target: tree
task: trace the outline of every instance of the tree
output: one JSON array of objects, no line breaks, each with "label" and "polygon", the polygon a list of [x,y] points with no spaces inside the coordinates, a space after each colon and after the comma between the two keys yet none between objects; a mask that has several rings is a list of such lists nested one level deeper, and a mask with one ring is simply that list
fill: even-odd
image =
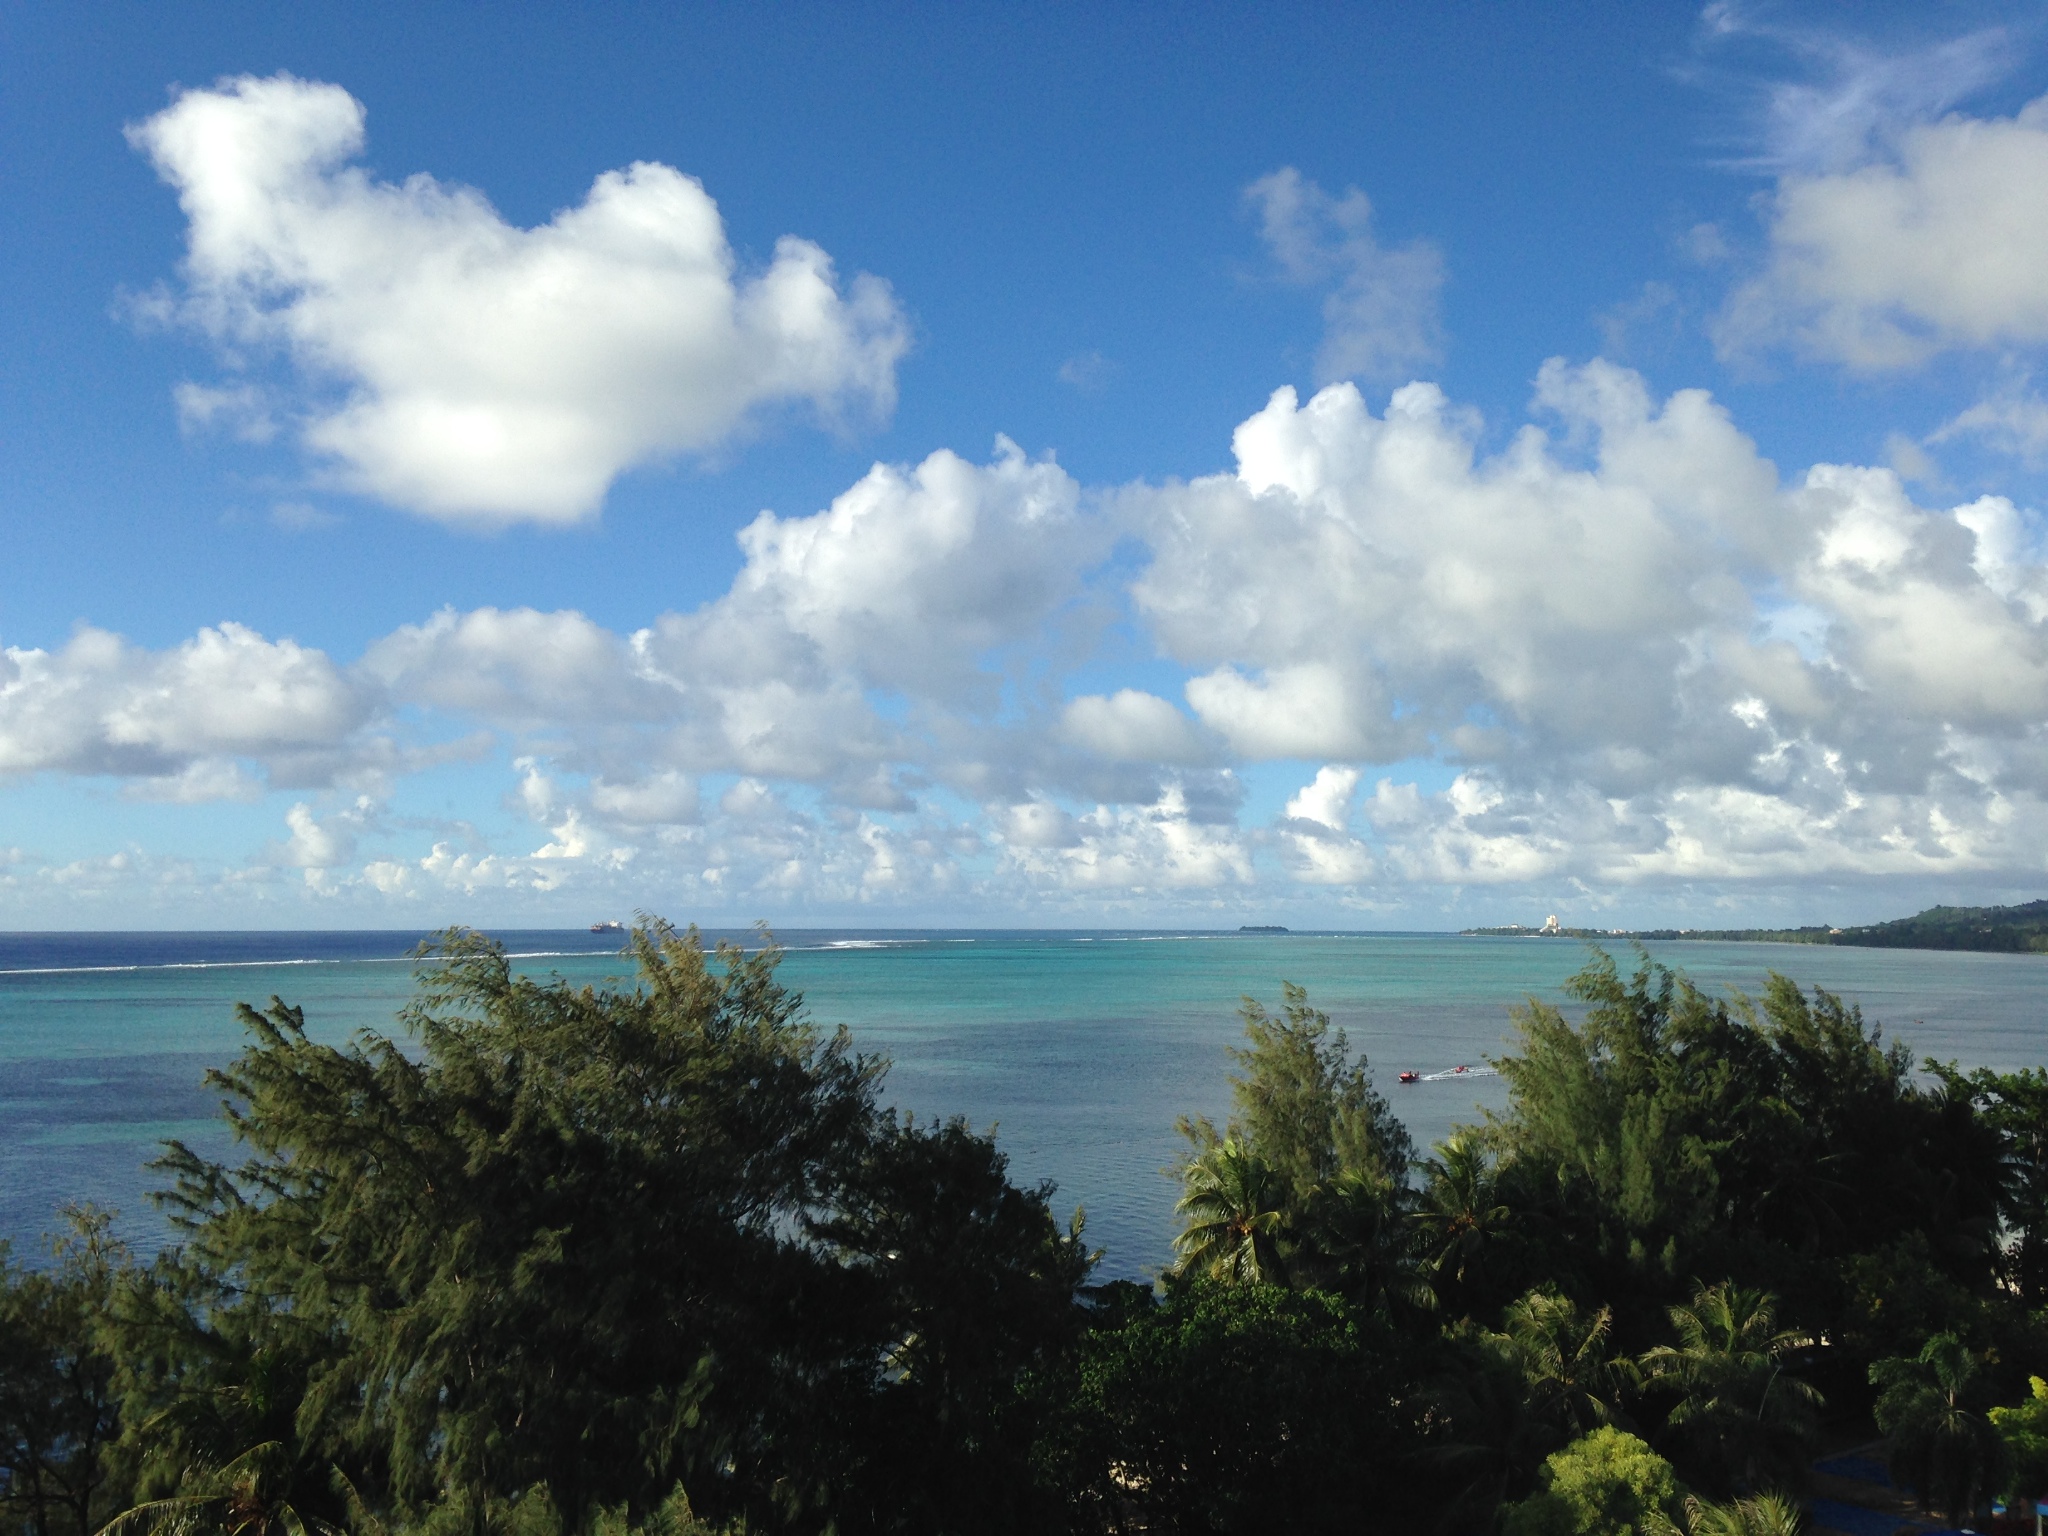
[{"label": "tree", "polygon": [[1413,1218],[1423,1271],[1441,1306],[1455,1311],[1459,1302],[1470,1302],[1491,1280],[1495,1252],[1516,1221],[1516,1212],[1501,1199],[1489,1152],[1478,1133],[1461,1132],[1435,1147],[1436,1156],[1423,1164],[1425,1178]]},{"label": "tree", "polygon": [[406,1045],[369,1033],[342,1049],[314,1044],[296,1008],[243,1009],[252,1044],[212,1080],[249,1157],[230,1168],[175,1145],[164,1161],[187,1241],[137,1326],[159,1341],[137,1400],[165,1424],[213,1405],[284,1426],[233,1447],[278,1441],[294,1460],[339,1465],[370,1501],[410,1515],[430,1505],[484,1512],[541,1485],[569,1529],[605,1508],[655,1509],[680,1482],[705,1516],[792,1530],[922,1529],[921,1521],[973,1525],[979,1512],[942,1508],[961,1488],[934,1482],[933,1503],[880,1509],[860,1491],[919,1452],[918,1477],[957,1452],[992,1508],[1010,1495],[999,1409],[1038,1354],[1056,1348],[1087,1257],[1049,1219],[1050,1190],[1015,1191],[992,1144],[956,1125],[919,1130],[877,1110],[881,1061],[855,1055],[846,1033],[821,1034],[774,976],[780,952],[720,947],[715,970],[695,937],[653,920],[632,935],[639,986],[598,990],[514,975],[499,945],[453,930],[426,955]]},{"label": "tree", "polygon": [[99,1536],[198,1536],[219,1531],[224,1536],[345,1536],[340,1526],[299,1509],[290,1498],[295,1469],[290,1451],[278,1441],[256,1445],[221,1467],[195,1466],[188,1469],[179,1493],[134,1506],[107,1524]]},{"label": "tree", "polygon": [[130,1261],[126,1248],[110,1235],[111,1214],[89,1207],[71,1207],[64,1212],[68,1230],[50,1241],[52,1266],[37,1272],[12,1263],[6,1244],[0,1241],[0,1510],[26,1536],[89,1536],[104,1515],[106,1472],[103,1453],[119,1429],[119,1407],[113,1388],[115,1364],[100,1330],[110,1299]]},{"label": "tree", "polygon": [[1170,1290],[1162,1302],[1138,1286],[1117,1287],[1106,1299],[1061,1392],[1062,1408],[1040,1454],[1047,1480],[1072,1489],[1073,1523],[1079,1529],[1176,1533],[1350,1532],[1363,1528],[1399,1529],[1414,1511],[1407,1482],[1394,1474],[1415,1443],[1397,1404],[1406,1354],[1390,1330],[1329,1295],[1255,1283],[1227,1285],[1197,1280]]},{"label": "tree", "polygon": [[1842,1277],[1846,1263],[1910,1240],[1921,1240],[1938,1277],[1974,1296],[1992,1297],[1999,1277],[1998,1221],[2006,1178],[2001,1141],[1969,1097],[1914,1082],[1908,1053],[1838,998],[1774,975],[1760,1000],[1714,998],[1644,956],[1630,979],[1598,953],[1567,988],[1587,1009],[1578,1023],[1538,1000],[1517,1011],[1518,1050],[1500,1061],[1511,1104],[1487,1129],[1501,1201],[1524,1213],[1533,1271],[1609,1303],[1633,1346],[1640,1326],[1683,1297],[1690,1276],[1714,1273],[1778,1296],[1808,1332],[1841,1338],[1855,1333],[1858,1318]]},{"label": "tree", "polygon": [[1241,1071],[1233,1077],[1233,1129],[1279,1174],[1293,1203],[1305,1204],[1312,1191],[1346,1171],[1367,1173],[1405,1186],[1413,1151],[1409,1135],[1374,1087],[1364,1055],[1352,1059],[1345,1031],[1332,1028],[1328,1015],[1309,1006],[1305,988],[1283,982],[1283,1006],[1277,1017],[1248,996],[1239,1008],[1248,1045],[1231,1051]]},{"label": "tree", "polygon": [[1363,1308],[1411,1318],[1431,1307],[1435,1298],[1415,1267],[1406,1188],[1372,1171],[1346,1169],[1313,1190],[1291,1233],[1292,1272],[1306,1283],[1341,1294]]},{"label": "tree", "polygon": [[332,1528],[342,1523],[347,1506],[335,1483],[336,1457],[344,1455],[338,1432],[308,1411],[310,1385],[333,1346],[332,1334],[310,1306],[244,1289],[234,1274],[217,1274],[174,1249],[116,1289],[103,1330],[119,1363],[114,1385],[123,1408],[121,1438],[109,1449],[124,1486],[140,1503],[123,1515],[124,1529],[234,1526]]},{"label": "tree", "polygon": [[1074,1298],[1097,1258],[1083,1247],[1079,1211],[1065,1232],[1051,1217],[1052,1185],[1022,1190],[1009,1182],[1004,1154],[958,1119],[921,1127],[907,1117],[878,1135],[816,1232],[869,1285],[860,1310],[876,1318],[887,1345],[855,1472],[834,1491],[841,1525],[849,1528],[995,1532],[1044,1530],[1058,1514],[1034,1482],[1029,1457],[1039,1418],[1020,1388],[1027,1376],[1054,1370],[1077,1340],[1085,1320]]},{"label": "tree", "polygon": [[1175,1239],[1179,1274],[1243,1283],[1286,1283],[1287,1269],[1279,1247],[1287,1221],[1284,1184],[1279,1175],[1240,1138],[1232,1136],[1219,1141],[1188,1161],[1181,1172],[1184,1192],[1175,1209],[1185,1225]]},{"label": "tree", "polygon": [[[1753,1498],[1738,1500],[1725,1504],[1711,1504],[1689,1495],[1683,1503],[1683,1536],[1800,1536],[1805,1524],[1800,1508],[1785,1496],[1775,1493],[1764,1493]],[[1682,1528],[1674,1523],[1667,1528],[1667,1536],[1677,1536]]]},{"label": "tree", "polygon": [[1448,1360],[1429,1382],[1423,1395],[1429,1415],[1442,1431],[1428,1458],[1448,1482],[1444,1529],[1489,1529],[1497,1506],[1531,1491],[1546,1459],[1590,1431],[1621,1418],[1620,1397],[1632,1374],[1628,1360],[1609,1355],[1610,1314],[1603,1308],[1588,1316],[1555,1291],[1535,1290],[1506,1308],[1503,1331],[1491,1332],[1464,1322],[1450,1330]]},{"label": "tree", "polygon": [[1988,1411],[1988,1419],[2004,1443],[2011,1470],[2003,1492],[2010,1498],[2048,1501],[2048,1431],[2048,1381],[2036,1375],[2030,1379],[2031,1396],[2020,1405],[1995,1407]]},{"label": "tree", "polygon": [[1924,1066],[1940,1076],[1951,1095],[1974,1103],[1982,1120],[2001,1138],[2007,1172],[2001,1208],[2006,1234],[2004,1253],[2007,1280],[2026,1306],[2036,1310],[2048,1303],[2048,1068],[2002,1073],[1982,1068],[1966,1076],[1952,1063],[1946,1065],[1929,1060]]},{"label": "tree", "polygon": [[1603,1426],[1548,1457],[1539,1476],[1539,1489],[1527,1499],[1504,1509],[1504,1536],[1644,1536],[1668,1528],[1668,1513],[1677,1503],[1677,1484],[1671,1465],[1637,1437],[1612,1426]]},{"label": "tree", "polygon": [[1987,1417],[1973,1407],[1982,1362],[1956,1335],[1944,1333],[1930,1337],[1917,1357],[1884,1359],[1870,1366],[1870,1381],[1881,1390],[1875,1406],[1876,1422],[1888,1439],[1888,1468],[1895,1481],[1914,1490],[1921,1503],[1961,1522],[2005,1482],[2010,1466],[2006,1444]]},{"label": "tree", "polygon": [[1224,1134],[1203,1118],[1179,1122],[1192,1150],[1179,1169],[1184,1186],[1178,1272],[1330,1288],[1373,1305],[1406,1305],[1417,1300],[1405,1224],[1412,1143],[1372,1083],[1365,1058],[1352,1058],[1344,1031],[1333,1030],[1327,1015],[1309,1006],[1304,989],[1286,982],[1282,1012],[1276,1016],[1248,997],[1240,1008],[1248,1044],[1232,1053],[1240,1069],[1232,1078],[1234,1113]]},{"label": "tree", "polygon": [[1729,1283],[1700,1287],[1690,1305],[1669,1309],[1680,1343],[1654,1347],[1641,1358],[1646,1381],[1678,1395],[1666,1422],[1689,1453],[1684,1465],[1693,1479],[1717,1493],[1750,1492],[1797,1481],[1815,1435],[1814,1411],[1821,1403],[1820,1393],[1788,1370],[1796,1353],[1813,1342],[1798,1331],[1777,1329],[1773,1298]]},{"label": "tree", "polygon": [[1619,1415],[1619,1398],[1633,1375],[1629,1360],[1610,1355],[1611,1311],[1604,1307],[1586,1315],[1569,1299],[1553,1291],[1535,1289],[1505,1309],[1503,1337],[1522,1374],[1531,1412],[1538,1422],[1553,1426],[1561,1443],[1613,1422]]}]

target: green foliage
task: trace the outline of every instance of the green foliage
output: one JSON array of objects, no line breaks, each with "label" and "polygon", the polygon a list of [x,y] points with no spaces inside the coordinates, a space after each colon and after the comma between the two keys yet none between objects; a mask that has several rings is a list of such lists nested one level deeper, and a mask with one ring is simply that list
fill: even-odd
[{"label": "green foliage", "polygon": [[1179,1170],[1184,1185],[1176,1274],[1236,1282],[1293,1284],[1339,1292],[1370,1307],[1412,1308],[1426,1298],[1415,1272],[1409,1228],[1411,1140],[1372,1083],[1364,1057],[1352,1058],[1345,1033],[1309,1005],[1304,989],[1287,982],[1279,1016],[1247,997],[1240,1010],[1248,1045],[1232,1051],[1240,1070],[1232,1077],[1235,1113],[1222,1135],[1205,1119],[1180,1122],[1192,1149]]},{"label": "green foliage", "polygon": [[1613,1426],[1603,1426],[1550,1456],[1543,1465],[1536,1493],[1502,1511],[1504,1536],[1643,1536],[1668,1528],[1668,1514],[1677,1504],[1678,1488],[1673,1468],[1642,1440]]},{"label": "green foliage", "polygon": [[1045,1448],[1048,1476],[1073,1489],[1076,1523],[1087,1529],[1207,1532],[1350,1531],[1389,1517],[1396,1492],[1384,1456],[1401,1434],[1395,1403],[1402,1354],[1391,1336],[1332,1296],[1256,1283],[1225,1285],[1196,1281],[1170,1292],[1162,1304],[1132,1286],[1114,1292],[1082,1347],[1061,1426]]},{"label": "green foliage", "polygon": [[[680,1484],[659,1504],[637,1519],[626,1505],[596,1509],[580,1529],[567,1525],[546,1484],[537,1484],[509,1497],[487,1496],[480,1502],[459,1496],[448,1498],[426,1510],[418,1521],[405,1527],[397,1536],[747,1536],[744,1520],[715,1527],[697,1516]],[[379,1521],[358,1519],[355,1536],[394,1536]]]},{"label": "green foliage", "polygon": [[[1774,977],[1760,1002],[1715,1000],[1646,960],[1626,982],[1601,955],[1571,984],[1584,1018],[1529,1004],[1504,1113],[1447,1139],[1410,1185],[1410,1141],[1341,1033],[1292,985],[1277,1016],[1248,1000],[1228,1129],[1187,1121],[1175,1264],[1160,1294],[1127,1282],[1091,1289],[1080,1216],[1056,1222],[1050,1186],[1018,1187],[990,1136],[880,1110],[881,1063],[811,1026],[767,949],[706,956],[694,937],[653,922],[633,935],[639,985],[591,990],[516,976],[495,944],[457,930],[426,955],[405,1038],[316,1045],[295,1008],[243,1009],[249,1047],[212,1078],[242,1150],[220,1164],[173,1143],[161,1163],[182,1244],[138,1271],[88,1213],[39,1272],[0,1262],[0,1536],[88,1536],[119,1509],[109,1536],[688,1536],[1412,1530],[1785,1536],[1821,1402],[1811,1369],[1849,1422],[1875,1394],[1897,1475],[1952,1511],[2048,1475],[2048,1387],[2020,1406],[1978,1411],[2048,1359],[2041,1290],[2048,1072],[1910,1075],[1907,1056],[1839,1000]],[[1679,1476],[1726,1502],[1677,1501]]]},{"label": "green foliage", "polygon": [[1243,1139],[1233,1134],[1201,1150],[1182,1169],[1183,1194],[1175,1209],[1185,1224],[1175,1239],[1180,1274],[1236,1283],[1285,1283],[1288,1271],[1279,1246],[1289,1218],[1282,1178]]},{"label": "green foliage", "polygon": [[1605,1307],[1586,1315],[1570,1299],[1547,1289],[1529,1292],[1506,1309],[1502,1341],[1521,1374],[1531,1414],[1539,1422],[1550,1426],[1561,1441],[1574,1438],[1619,1418],[1622,1393],[1633,1383],[1634,1371],[1628,1359],[1611,1355],[1611,1311]]},{"label": "green foliage", "polygon": [[2037,1375],[2030,1379],[2031,1397],[2017,1406],[1993,1407],[1986,1415],[2005,1446],[2011,1471],[2002,1492],[2010,1498],[2037,1499],[2048,1494],[2048,1381]]},{"label": "green foliage", "polygon": [[1240,1070],[1233,1080],[1233,1129],[1278,1173],[1294,1206],[1306,1205],[1315,1190],[1347,1171],[1405,1183],[1413,1145],[1385,1099],[1375,1091],[1364,1056],[1352,1060],[1345,1031],[1332,1029],[1328,1015],[1309,1006],[1304,988],[1284,982],[1282,1012],[1276,1017],[1254,999],[1244,998],[1240,1011],[1248,1044],[1231,1052]]},{"label": "green foliage", "polygon": [[1611,1298],[1625,1320],[1654,1316],[1636,1302],[1679,1300],[1687,1276],[1715,1272],[1783,1297],[1810,1332],[1837,1333],[1848,1316],[1841,1274],[1846,1260],[1922,1233],[1935,1272],[1981,1294],[1993,1289],[2003,1148],[1966,1099],[1914,1084],[1903,1047],[1887,1048],[1854,1007],[1773,976],[1760,1004],[1722,1002],[1645,958],[1629,982],[1600,954],[1566,989],[1588,1007],[1581,1023],[1536,1000],[1516,1012],[1521,1049],[1499,1063],[1510,1088],[1510,1108],[1487,1129],[1501,1159],[1496,1199],[1525,1212],[1529,1230],[1544,1233],[1523,1262],[1574,1292]]},{"label": "green foliage", "polygon": [[1888,1466],[1895,1481],[1914,1490],[1923,1503],[1961,1522],[2007,1481],[2010,1468],[2006,1443],[1985,1415],[1974,1406],[1983,1363],[1953,1334],[1938,1334],[1928,1340],[1917,1357],[1884,1359],[1870,1366],[1871,1382],[1881,1389],[1875,1408],[1876,1423],[1888,1436]]},{"label": "green foliage", "polygon": [[1004,1157],[958,1120],[921,1128],[907,1121],[874,1138],[838,1195],[836,1211],[814,1227],[861,1284],[852,1298],[869,1337],[878,1341],[881,1384],[871,1387],[855,1463],[830,1493],[843,1525],[858,1529],[1038,1530],[1049,1515],[1052,1495],[1036,1486],[1028,1459],[1040,1408],[1019,1393],[1023,1380],[1065,1358],[1084,1324],[1074,1299],[1095,1261],[1081,1243],[1082,1215],[1063,1233],[1050,1216],[1051,1185],[1027,1191],[1009,1184]]},{"label": "green foliage", "polygon": [[1690,1480],[1720,1494],[1799,1484],[1816,1439],[1815,1411],[1822,1401],[1819,1391],[1789,1371],[1796,1353],[1814,1342],[1795,1330],[1778,1330],[1773,1298],[1728,1283],[1701,1287],[1690,1304],[1669,1310],[1679,1343],[1654,1347],[1642,1357],[1642,1373],[1651,1386],[1664,1388],[1677,1396],[1666,1423],[1686,1452],[1682,1463]]},{"label": "green foliage", "polygon": [[240,1536],[344,1536],[340,1526],[303,1510],[291,1499],[297,1471],[291,1451],[277,1441],[257,1444],[221,1466],[194,1465],[187,1468],[177,1494],[136,1505],[107,1524],[100,1536],[211,1536],[215,1531]]},{"label": "green foliage", "polygon": [[1423,1162],[1424,1181],[1413,1219],[1422,1271],[1440,1308],[1452,1315],[1472,1315],[1485,1308],[1485,1301],[1497,1290],[1499,1273],[1512,1266],[1512,1256],[1503,1253],[1518,1237],[1517,1211],[1504,1201],[1490,1150],[1480,1134],[1457,1132],[1436,1148],[1436,1156]]},{"label": "green foliage", "polygon": [[0,1523],[0,1528],[30,1536],[88,1536],[108,1512],[104,1449],[118,1431],[119,1409],[114,1387],[115,1364],[98,1325],[129,1261],[126,1251],[110,1234],[108,1213],[85,1207],[66,1210],[68,1231],[51,1243],[52,1267],[34,1271],[13,1263],[5,1243],[0,1243]]},{"label": "green foliage", "polygon": [[2038,1068],[2006,1073],[1982,1069],[1965,1075],[1954,1065],[1928,1061],[1926,1068],[1940,1076],[1952,1098],[1973,1103],[1982,1122],[2001,1139],[2007,1174],[1999,1209],[2005,1226],[2004,1279],[2031,1309],[2048,1305],[2048,1069]]},{"label": "green foliage", "polygon": [[1596,1428],[1627,1420],[1621,1402],[1633,1379],[1633,1364],[1610,1350],[1611,1315],[1604,1307],[1588,1315],[1554,1290],[1535,1290],[1506,1308],[1503,1331],[1489,1331],[1466,1323],[1451,1330],[1449,1356],[1423,1390],[1422,1399],[1441,1432],[1427,1457],[1456,1490],[1448,1499],[1449,1524],[1457,1528],[1486,1528],[1497,1505],[1530,1492],[1546,1458]]},{"label": "green foliage", "polygon": [[1829,942],[1876,947],[1974,950],[2002,952],[2048,952],[2048,899],[2014,906],[1976,907],[1933,906],[1912,917],[1844,930]]},{"label": "green foliage", "polygon": [[[1707,1503],[1689,1495],[1685,1501],[1682,1528],[1684,1536],[1798,1536],[1805,1528],[1804,1517],[1798,1506],[1781,1494],[1765,1493],[1752,1498],[1720,1504]],[[1681,1527],[1673,1525],[1668,1528],[1672,1536],[1676,1536]]]},{"label": "green foliage", "polygon": [[955,1124],[922,1129],[876,1111],[881,1064],[812,1029],[774,975],[777,952],[722,949],[715,972],[692,935],[656,924],[633,935],[642,986],[625,992],[514,977],[499,946],[467,932],[444,936],[406,1016],[412,1047],[369,1034],[343,1050],[313,1043],[297,1009],[243,1010],[253,1044],[214,1078],[249,1158],[226,1168],[175,1145],[165,1160],[187,1241],[128,1317],[142,1482],[164,1484],[178,1468],[223,1466],[255,1444],[279,1444],[298,1484],[332,1466],[399,1516],[450,1502],[484,1512],[542,1486],[570,1530],[603,1508],[653,1509],[680,1482],[711,1518],[803,1530],[835,1519],[840,1530],[955,1527],[1015,1506],[1026,1450],[1002,1416],[1026,1368],[1069,1338],[1087,1254],[1050,1219],[1050,1190],[1014,1190],[993,1144]]}]

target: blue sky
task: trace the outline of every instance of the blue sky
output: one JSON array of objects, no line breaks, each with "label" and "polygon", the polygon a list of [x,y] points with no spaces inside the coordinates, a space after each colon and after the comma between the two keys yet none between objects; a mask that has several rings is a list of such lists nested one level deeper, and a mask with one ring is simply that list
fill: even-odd
[{"label": "blue sky", "polygon": [[1938,900],[2030,899],[2048,883],[2048,594],[2040,514],[2048,409],[2034,386],[2048,321],[2048,58],[2033,6],[1730,6],[1013,8],[39,7],[0,19],[1,312],[0,923],[19,928],[569,923],[645,909],[710,922],[1452,926],[1559,914],[1589,923],[1863,920]]}]

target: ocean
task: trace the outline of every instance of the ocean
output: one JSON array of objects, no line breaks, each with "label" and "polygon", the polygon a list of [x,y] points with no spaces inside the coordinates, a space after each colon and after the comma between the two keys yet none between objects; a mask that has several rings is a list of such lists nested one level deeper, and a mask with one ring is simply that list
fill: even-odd
[{"label": "ocean", "polygon": [[[1278,1006],[1282,980],[1299,983],[1367,1055],[1377,1082],[1423,1148],[1506,1101],[1500,1078],[1463,1075],[1399,1086],[1396,1074],[1477,1066],[1511,1046],[1510,1006],[1528,995],[1552,1001],[1588,953],[1577,941],[1387,933],[795,931],[784,934],[783,982],[803,992],[818,1024],[849,1026],[857,1048],[892,1059],[883,1097],[922,1117],[959,1115],[995,1133],[1019,1181],[1056,1181],[1061,1216],[1080,1204],[1105,1277],[1147,1277],[1170,1259],[1177,1115],[1226,1116],[1240,996]],[[118,1211],[117,1231],[143,1253],[166,1242],[169,1230],[147,1197],[159,1180],[143,1167],[166,1137],[222,1154],[229,1146],[201,1076],[241,1047],[232,1004],[280,998],[303,1007],[313,1036],[338,1043],[363,1028],[390,1030],[411,989],[414,933],[0,934],[0,1235],[28,1260],[66,1201],[89,1200]],[[2048,957],[1687,942],[1649,945],[1652,955],[1715,991],[1758,991],[1772,968],[1847,996],[1916,1054],[2005,1069],[2048,1063]],[[614,935],[546,931],[498,933],[523,970],[583,984],[631,977]]]}]

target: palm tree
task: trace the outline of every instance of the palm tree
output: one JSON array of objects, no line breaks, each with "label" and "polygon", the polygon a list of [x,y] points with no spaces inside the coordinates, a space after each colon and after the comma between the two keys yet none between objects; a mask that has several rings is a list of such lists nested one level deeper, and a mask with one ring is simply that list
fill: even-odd
[{"label": "palm tree", "polygon": [[1704,1503],[1696,1497],[1687,1497],[1684,1507],[1684,1528],[1659,1520],[1652,1536],[1799,1536],[1804,1528],[1804,1517],[1796,1504],[1778,1493],[1765,1493],[1753,1498],[1722,1504]]},{"label": "palm tree", "polygon": [[1309,1283],[1337,1290],[1363,1308],[1410,1312],[1431,1307],[1435,1298],[1415,1271],[1409,1228],[1402,1215],[1408,1192],[1389,1178],[1368,1170],[1345,1170],[1312,1190],[1295,1238],[1299,1245],[1293,1265]]},{"label": "palm tree", "polygon": [[1813,1341],[1796,1331],[1776,1329],[1773,1298],[1729,1283],[1699,1288],[1690,1306],[1671,1308],[1668,1313],[1681,1342],[1650,1349],[1640,1363],[1648,1381],[1679,1394],[1667,1422],[1689,1449],[1692,1479],[1720,1494],[1749,1491],[1775,1484],[1790,1484],[1800,1476],[1814,1432],[1814,1411],[1823,1400],[1814,1387],[1787,1372],[1790,1356]]},{"label": "palm tree", "polygon": [[1930,1336],[1918,1357],[1881,1360],[1870,1366],[1870,1381],[1880,1389],[1874,1416],[1889,1440],[1888,1469],[1896,1482],[1912,1487],[1922,1502],[1962,1522],[2003,1480],[2010,1452],[1986,1416],[1964,1404],[1980,1365],[1978,1359],[1954,1333]]},{"label": "palm tree", "polygon": [[1632,1382],[1633,1370],[1627,1359],[1608,1356],[1606,1348],[1611,1328],[1611,1310],[1605,1307],[1586,1317],[1569,1298],[1548,1290],[1532,1290],[1506,1308],[1504,1335],[1523,1373],[1532,1412],[1559,1436],[1561,1444],[1617,1419],[1621,1391]]},{"label": "palm tree", "polygon": [[294,1460],[281,1441],[260,1443],[217,1468],[196,1467],[186,1480],[187,1492],[137,1505],[108,1522],[97,1536],[255,1536],[345,1536],[340,1527],[300,1511],[290,1499]]},{"label": "palm tree", "polygon": [[1443,1510],[1437,1528],[1443,1531],[1492,1530],[1499,1505],[1518,1492],[1526,1492],[1545,1457],[1564,1443],[1553,1426],[1537,1420],[1519,1361],[1506,1336],[1475,1329],[1453,1330],[1446,1364],[1425,1386],[1417,1405],[1440,1432],[1423,1455],[1449,1485],[1459,1490]]},{"label": "palm tree", "polygon": [[1182,1166],[1184,1192],[1175,1209],[1186,1224],[1175,1239],[1180,1274],[1206,1276],[1231,1282],[1287,1283],[1287,1271],[1279,1243],[1287,1223],[1283,1183],[1278,1174],[1239,1138],[1232,1135],[1211,1145]]},{"label": "palm tree", "polygon": [[1423,1256],[1424,1270],[1441,1299],[1448,1292],[1464,1290],[1483,1279],[1488,1250],[1495,1245],[1512,1218],[1512,1210],[1497,1198],[1494,1174],[1485,1147],[1473,1136],[1459,1133],[1436,1147],[1438,1156],[1424,1163],[1427,1178],[1414,1219]]}]

